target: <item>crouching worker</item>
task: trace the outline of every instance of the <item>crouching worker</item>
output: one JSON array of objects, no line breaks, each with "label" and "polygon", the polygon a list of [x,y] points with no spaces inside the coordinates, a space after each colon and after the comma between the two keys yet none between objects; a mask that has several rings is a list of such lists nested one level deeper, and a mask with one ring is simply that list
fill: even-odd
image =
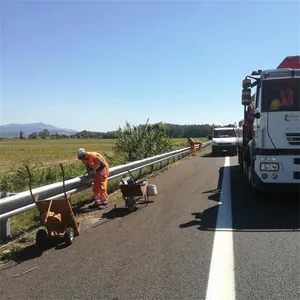
[{"label": "crouching worker", "polygon": [[93,170],[94,176],[93,192],[95,203],[99,206],[106,206],[108,202],[107,187],[109,172],[109,165],[102,155],[96,152],[86,152],[84,148],[80,148],[77,153],[77,156],[80,161],[88,167],[86,168]]}]

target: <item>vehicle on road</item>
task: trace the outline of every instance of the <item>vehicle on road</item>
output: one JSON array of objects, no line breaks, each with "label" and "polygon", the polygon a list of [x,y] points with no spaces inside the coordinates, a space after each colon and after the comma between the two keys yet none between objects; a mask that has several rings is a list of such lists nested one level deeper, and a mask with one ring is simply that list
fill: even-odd
[{"label": "vehicle on road", "polygon": [[[253,192],[258,194],[262,191],[294,191],[298,192],[300,188],[300,56],[291,56],[285,58],[279,66],[275,69],[253,71],[250,77],[248,76],[243,80],[242,105],[244,105],[244,118],[237,132],[237,137],[238,159],[245,176],[249,183]],[[256,93],[251,96],[251,88],[256,88]]]},{"label": "vehicle on road", "polygon": [[209,137],[212,142],[212,155],[219,155],[224,153],[228,153],[232,155],[237,155],[236,138],[236,132],[235,128],[229,127],[222,127],[218,128],[214,128],[213,131],[212,136]]}]

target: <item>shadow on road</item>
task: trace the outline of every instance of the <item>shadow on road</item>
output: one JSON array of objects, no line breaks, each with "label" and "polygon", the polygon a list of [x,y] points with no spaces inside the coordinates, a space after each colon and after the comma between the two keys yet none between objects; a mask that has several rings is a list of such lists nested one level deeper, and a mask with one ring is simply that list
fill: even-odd
[{"label": "shadow on road", "polygon": [[[36,247],[36,245],[31,245],[24,248],[18,250],[18,249],[5,255],[6,256],[2,257],[2,260],[6,260],[6,259],[14,262],[17,264],[19,264],[25,261],[37,258],[41,256],[43,252]],[[5,270],[5,269],[10,267],[11,266],[8,267],[0,268],[0,271]]]},{"label": "shadow on road", "polygon": [[[35,243],[27,246],[23,248],[16,249],[8,253],[1,258],[3,260],[9,260],[14,262],[17,264],[30,260],[35,259],[43,255],[44,252],[51,249],[59,250],[68,247],[64,242],[62,238],[54,238],[50,240],[49,240],[47,244],[43,249],[38,248]],[[6,269],[4,268],[0,268],[0,271]]]},{"label": "shadow on road", "polygon": [[285,230],[292,231],[300,228],[300,203],[299,194],[282,195],[278,194],[273,194],[265,195],[262,197],[256,197],[252,196],[249,185],[244,178],[242,173],[238,165],[236,165],[231,167],[231,180],[232,216],[233,228],[243,230],[264,230],[268,231]]},{"label": "shadow on road", "polygon": [[[238,165],[230,166],[231,184],[231,196],[232,218],[232,230],[237,231],[294,231],[300,229],[300,201],[299,194],[283,195],[267,195],[262,198],[252,196],[250,189],[240,170]],[[210,230],[214,231],[219,229],[221,230],[226,228],[216,228],[219,205],[217,205],[207,209],[202,212],[196,212],[192,214],[193,220],[178,226],[181,228],[185,228],[193,226],[197,226],[199,230]],[[223,166],[219,172],[219,179],[217,189],[203,192],[203,194],[210,194],[207,199],[219,202],[222,178],[224,170]]]},{"label": "shadow on road", "polygon": [[102,214],[102,219],[110,219],[121,218],[126,216],[130,213],[126,207],[122,207],[118,208],[114,208],[109,211]]},{"label": "shadow on road", "polygon": [[[110,219],[121,218],[126,216],[130,214],[130,213],[126,207],[114,207],[114,208],[107,212],[104,212],[102,215],[102,219]],[[137,204],[136,211],[144,207],[147,207],[147,203],[150,204],[154,202],[150,200],[151,201],[146,202],[142,200],[142,201],[137,202]],[[140,205],[145,205],[141,207],[140,206]]]},{"label": "shadow on road", "polygon": [[221,167],[219,170],[219,176],[217,186],[215,189],[210,190],[202,192],[202,194],[211,194],[208,197],[209,200],[211,200],[219,202],[220,200],[221,188],[223,175],[224,171],[224,167]]}]

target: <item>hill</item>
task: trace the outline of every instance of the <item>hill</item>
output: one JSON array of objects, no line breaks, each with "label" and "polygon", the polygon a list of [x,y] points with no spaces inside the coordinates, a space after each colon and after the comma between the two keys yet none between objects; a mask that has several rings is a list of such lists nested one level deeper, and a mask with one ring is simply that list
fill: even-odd
[{"label": "hill", "polygon": [[23,131],[24,135],[27,136],[33,132],[37,132],[37,133],[46,129],[52,134],[64,134],[68,135],[75,134],[78,132],[76,130],[63,128],[59,128],[55,126],[43,123],[34,123],[20,124],[10,123],[12,124],[1,125],[0,128],[0,137],[19,137],[20,131]]}]

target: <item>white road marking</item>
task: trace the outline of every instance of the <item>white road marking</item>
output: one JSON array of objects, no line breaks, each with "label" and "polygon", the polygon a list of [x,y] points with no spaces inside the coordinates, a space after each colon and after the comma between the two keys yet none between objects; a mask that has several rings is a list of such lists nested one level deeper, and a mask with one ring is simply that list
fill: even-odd
[{"label": "white road marking", "polygon": [[220,204],[218,208],[218,212],[216,228],[214,239],[208,283],[206,295],[206,300],[235,300],[235,288],[234,265],[233,240],[233,235],[232,231],[223,231],[220,229],[227,229],[232,228],[231,196],[230,163],[230,158],[226,157],[225,159],[221,190]]}]

